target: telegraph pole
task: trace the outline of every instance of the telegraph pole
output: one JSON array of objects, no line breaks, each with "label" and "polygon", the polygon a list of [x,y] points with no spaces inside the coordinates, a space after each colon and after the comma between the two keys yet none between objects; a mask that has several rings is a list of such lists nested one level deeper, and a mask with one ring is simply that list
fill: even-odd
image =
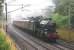
[{"label": "telegraph pole", "polygon": [[7,3],[5,3],[5,7],[6,17],[6,33],[7,31]]}]

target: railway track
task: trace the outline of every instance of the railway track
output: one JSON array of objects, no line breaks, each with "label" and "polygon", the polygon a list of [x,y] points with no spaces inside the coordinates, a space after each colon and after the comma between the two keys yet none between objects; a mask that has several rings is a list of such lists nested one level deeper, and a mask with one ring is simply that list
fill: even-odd
[{"label": "railway track", "polygon": [[[19,35],[17,31],[16,34],[17,34],[27,43],[36,50],[50,50],[50,49],[34,41],[28,37],[25,36],[25,37],[20,34]],[[30,41],[30,42],[29,43],[29,41]]]},{"label": "railway track", "polygon": [[[27,35],[27,33],[25,35],[23,31],[19,30],[20,33],[22,33],[22,35],[26,36],[27,38],[29,38],[29,40],[33,41],[35,43],[38,45],[46,49],[45,50],[69,50],[68,48],[66,48],[58,44],[54,44],[52,45],[52,44],[45,43],[47,42],[41,41],[42,40],[37,39],[29,35]],[[37,50],[41,50],[42,49],[36,48]],[[16,28],[15,29],[17,30]],[[26,35],[27,35],[27,36]],[[30,37],[30,38],[29,38]]]},{"label": "railway track", "polygon": [[[14,41],[17,43],[20,49],[19,50],[25,50],[25,49],[28,49],[28,50],[37,50],[37,48],[32,45],[28,42],[19,36],[15,34],[13,35],[14,32],[11,33],[9,32],[8,32],[12,38],[13,37]],[[29,47],[27,48],[27,47]],[[15,35],[15,36],[14,35]],[[31,47],[30,47],[31,46]],[[30,49],[29,49],[30,48]]]},{"label": "railway track", "polygon": [[[69,50],[74,50],[74,44],[70,44],[61,40],[57,41],[57,44],[65,47],[71,49]],[[60,42],[61,41],[63,42]]]}]

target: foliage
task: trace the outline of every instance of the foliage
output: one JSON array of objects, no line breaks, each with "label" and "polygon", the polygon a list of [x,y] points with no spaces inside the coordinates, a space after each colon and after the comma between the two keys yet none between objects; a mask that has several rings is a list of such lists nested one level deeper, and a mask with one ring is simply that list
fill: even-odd
[{"label": "foliage", "polygon": [[74,19],[74,0],[54,0],[56,1],[55,4],[56,4],[56,8],[55,13],[58,13],[63,16],[70,16],[70,23],[73,28],[74,26],[74,21],[73,23]]},{"label": "foliage", "polygon": [[67,26],[68,24],[68,16],[63,16],[57,13],[53,15],[52,18],[56,23],[58,27]]},{"label": "foliage", "polygon": [[[61,40],[62,39],[72,43],[73,42],[74,44],[74,28],[73,30],[71,29],[61,27],[61,26],[67,26],[68,24],[68,20],[70,20],[70,24],[73,29],[74,27],[74,0],[54,0],[54,1],[56,5],[55,13],[52,18],[54,19],[52,20],[55,20],[57,24],[57,26],[58,26],[62,28],[57,29],[58,34]],[[69,17],[71,18],[68,18]],[[65,35],[66,35],[66,36],[65,37]]]},{"label": "foliage", "polygon": [[0,31],[0,50],[10,50],[10,44],[6,42],[6,37],[2,31]]},{"label": "foliage", "polygon": [[3,6],[4,0],[0,0],[0,19],[1,21],[4,17],[3,16],[3,12],[4,4]]},{"label": "foliage", "polygon": [[58,2],[56,6],[56,12],[62,15],[70,15],[68,13],[70,8],[70,12],[72,15],[73,11],[71,10],[74,10],[74,9],[71,9],[72,8],[74,7],[74,0],[57,0]]},{"label": "foliage", "polygon": [[9,36],[7,35],[6,34],[2,26],[2,24],[0,24],[0,50],[17,50],[17,48],[15,44]]}]

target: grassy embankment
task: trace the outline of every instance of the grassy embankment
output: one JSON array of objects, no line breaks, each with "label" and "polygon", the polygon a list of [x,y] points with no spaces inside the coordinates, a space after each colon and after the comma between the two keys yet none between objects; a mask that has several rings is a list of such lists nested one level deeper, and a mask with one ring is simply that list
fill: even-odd
[{"label": "grassy embankment", "polygon": [[58,13],[54,13],[56,14],[53,14],[52,18],[54,22],[55,20],[55,23],[56,21],[57,31],[59,35],[60,39],[62,39],[69,42],[72,41],[70,42],[74,42],[74,29],[73,31],[70,27],[69,29],[69,24],[68,20],[69,22],[69,17],[68,16],[64,16]]},{"label": "grassy embankment", "polygon": [[3,29],[1,25],[0,26],[0,50],[17,50],[15,43],[11,40],[11,38],[7,35],[6,34]]},{"label": "grassy embankment", "polygon": [[73,42],[74,44],[74,30],[62,28],[61,29],[57,29],[59,37],[61,38],[59,39],[63,39],[65,41],[69,42]]}]

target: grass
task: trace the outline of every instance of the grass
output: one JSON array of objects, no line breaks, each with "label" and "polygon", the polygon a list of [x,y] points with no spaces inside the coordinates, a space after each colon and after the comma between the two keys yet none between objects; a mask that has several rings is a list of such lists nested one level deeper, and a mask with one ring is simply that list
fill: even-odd
[{"label": "grass", "polygon": [[7,35],[6,34],[0,25],[0,50],[17,50],[15,43],[11,40],[11,38]]},{"label": "grass", "polygon": [[59,37],[61,37],[59,38],[69,42],[73,42],[74,44],[74,31],[69,29],[63,28],[59,28],[61,29],[57,29]]},{"label": "grass", "polygon": [[4,30],[0,30],[0,50],[10,50],[10,44],[6,41],[6,37],[3,31]]}]

